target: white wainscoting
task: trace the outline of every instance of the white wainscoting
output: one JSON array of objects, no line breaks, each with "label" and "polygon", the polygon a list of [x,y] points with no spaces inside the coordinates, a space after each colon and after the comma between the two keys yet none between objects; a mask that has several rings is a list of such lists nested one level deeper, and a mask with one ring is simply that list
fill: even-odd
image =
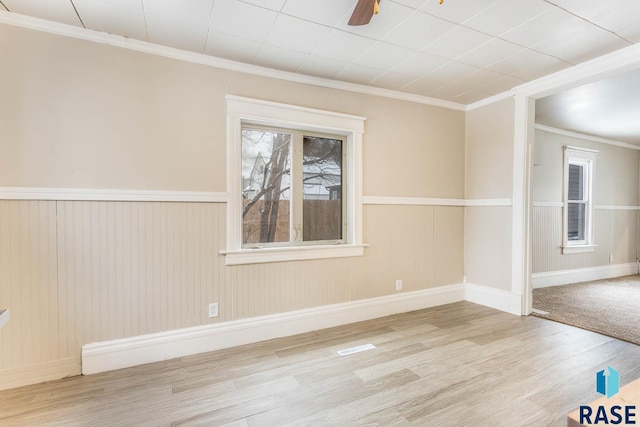
[{"label": "white wainscoting", "polygon": [[612,278],[635,274],[639,274],[639,267],[637,262],[632,263],[608,265],[602,266],[574,269],[537,273],[532,274],[532,284],[534,289],[560,285]]},{"label": "white wainscoting", "polygon": [[444,286],[430,289],[319,307],[291,312],[181,329],[103,342],[87,344],[82,347],[82,374],[90,374],[128,367],[257,342],[385,316],[464,300],[465,295],[464,284]]}]

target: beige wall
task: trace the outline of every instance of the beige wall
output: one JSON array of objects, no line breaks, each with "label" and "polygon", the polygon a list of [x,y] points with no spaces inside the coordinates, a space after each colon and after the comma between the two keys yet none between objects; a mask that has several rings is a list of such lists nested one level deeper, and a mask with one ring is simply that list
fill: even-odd
[{"label": "beige wall", "polygon": [[466,118],[466,166],[465,193],[467,199],[481,199],[512,198],[512,180],[514,129],[514,100],[510,98],[468,112]]},{"label": "beige wall", "polygon": [[[0,330],[0,382],[2,388],[23,383],[30,372],[34,381],[79,372],[80,347],[86,343],[392,294],[396,279],[403,279],[406,292],[462,282],[464,265],[464,208],[424,206],[364,206],[364,242],[370,244],[363,257],[226,267],[220,253],[226,241],[226,206],[222,203],[190,203],[31,201],[0,201],[0,307],[10,307],[12,320]],[[225,191],[226,126],[225,93],[367,116],[363,148],[364,194],[368,196],[403,196],[463,199],[464,195],[465,112],[242,74],[0,24],[0,139],[0,187],[100,188],[154,190]],[[220,318],[210,320],[206,315],[208,302],[220,302]]]},{"label": "beige wall", "polygon": [[[597,206],[622,207],[637,206],[640,151],[552,133],[536,129],[535,140],[534,168],[532,179],[532,194],[534,203],[532,227],[532,272],[537,273],[569,269],[593,267],[634,262],[637,257],[637,229],[638,215],[636,210],[612,209],[602,209]],[[597,246],[592,253],[563,255],[561,251],[563,227],[561,207],[535,206],[536,202],[563,202],[563,168],[564,148],[567,145],[599,150],[596,166],[595,181],[595,192],[594,239]]]},{"label": "beige wall", "polygon": [[562,202],[564,147],[568,145],[598,150],[595,179],[595,201],[597,205],[638,206],[638,170],[640,159],[640,151],[552,133],[536,129],[532,191],[533,200],[539,202]]},{"label": "beige wall", "polygon": [[[512,175],[514,133],[514,100],[509,98],[468,112],[466,120],[466,178],[465,193],[467,199],[512,199]],[[511,290],[512,216],[511,206],[475,206],[466,208],[466,276],[469,283],[480,285],[507,291]]]},{"label": "beige wall", "polygon": [[0,186],[65,187],[205,191],[225,191],[226,110],[225,95],[230,94],[366,116],[364,148],[364,191],[366,195],[462,198],[464,193],[464,112],[243,74],[4,25],[0,25],[1,84],[0,115],[3,142],[0,146]]}]

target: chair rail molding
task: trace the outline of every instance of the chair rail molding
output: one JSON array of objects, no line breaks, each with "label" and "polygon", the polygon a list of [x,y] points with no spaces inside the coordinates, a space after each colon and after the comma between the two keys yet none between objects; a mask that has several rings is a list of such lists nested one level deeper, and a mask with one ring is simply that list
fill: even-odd
[{"label": "chair rail molding", "polygon": [[45,188],[29,187],[0,187],[0,200],[34,200],[57,201],[125,201],[148,202],[195,202],[226,203],[228,199],[228,193],[222,192],[165,191],[151,190],[100,189]]}]

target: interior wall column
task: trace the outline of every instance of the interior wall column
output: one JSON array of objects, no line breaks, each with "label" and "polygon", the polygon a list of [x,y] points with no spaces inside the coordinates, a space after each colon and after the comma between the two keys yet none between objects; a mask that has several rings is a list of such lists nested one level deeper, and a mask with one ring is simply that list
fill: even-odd
[{"label": "interior wall column", "polygon": [[532,308],[531,271],[530,227],[531,209],[531,190],[530,192],[533,152],[533,127],[535,120],[535,100],[523,95],[515,95],[515,102],[513,176],[512,215],[512,295],[515,306],[519,303],[520,307],[513,307],[513,311],[525,315],[530,314]]}]

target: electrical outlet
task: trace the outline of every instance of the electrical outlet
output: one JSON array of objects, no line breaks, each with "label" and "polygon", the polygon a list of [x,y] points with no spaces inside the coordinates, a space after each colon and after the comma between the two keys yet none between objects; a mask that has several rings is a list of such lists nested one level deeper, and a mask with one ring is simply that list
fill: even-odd
[{"label": "electrical outlet", "polygon": [[211,318],[218,317],[218,303],[210,303],[208,309],[208,316]]},{"label": "electrical outlet", "polygon": [[396,288],[395,286],[396,291],[398,291],[402,290],[403,285],[403,281],[401,279],[397,279],[399,280],[396,280]]}]

